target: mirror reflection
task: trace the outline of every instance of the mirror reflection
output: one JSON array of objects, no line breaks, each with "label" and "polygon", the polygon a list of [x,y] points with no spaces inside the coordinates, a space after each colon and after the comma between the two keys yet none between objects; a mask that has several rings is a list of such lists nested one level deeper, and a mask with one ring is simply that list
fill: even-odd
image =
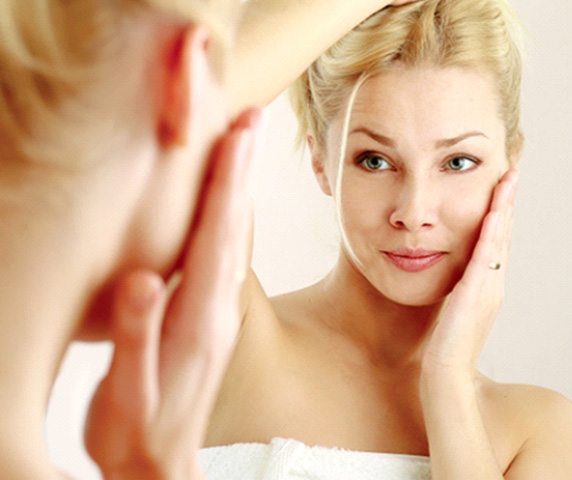
[{"label": "mirror reflection", "polygon": [[[292,86],[266,109],[253,171],[255,221],[252,268],[243,291],[240,334],[208,423],[199,457],[207,478],[266,478],[255,473],[264,469],[271,478],[356,478],[355,464],[382,476],[396,470],[395,478],[458,478],[464,468],[479,465],[485,478],[526,478],[527,471],[545,471],[551,479],[569,476],[562,451],[567,437],[553,424],[565,408],[563,396],[571,398],[569,288],[570,201],[567,187],[570,107],[570,34],[565,21],[572,7],[561,0],[547,9],[512,0],[518,21],[502,0],[429,0],[387,8],[373,15],[329,49]],[[101,364],[101,348],[82,345],[72,351],[52,399],[48,433],[54,459],[74,472],[95,472],[80,461],[69,461],[70,441],[60,425],[70,404],[69,391],[87,390],[80,362]],[[545,424],[538,452],[520,456],[533,424]],[[315,23],[322,11],[299,13],[298,26]],[[562,465],[542,464],[549,453],[562,460]],[[520,20],[526,27],[521,65]],[[107,370],[103,364],[93,377]]]}]

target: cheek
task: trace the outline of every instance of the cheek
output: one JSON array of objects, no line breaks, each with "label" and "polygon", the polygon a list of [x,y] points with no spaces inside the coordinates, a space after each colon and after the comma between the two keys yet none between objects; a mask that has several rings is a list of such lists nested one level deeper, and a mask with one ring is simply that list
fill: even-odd
[{"label": "cheek", "polygon": [[485,186],[480,182],[462,189],[448,189],[448,194],[443,198],[442,216],[448,229],[463,247],[462,250],[463,254],[470,253],[476,242],[480,233],[480,228],[483,220],[489,209],[491,197],[492,187]]},{"label": "cheek", "polygon": [[132,223],[126,240],[124,256],[124,262],[131,266],[149,268],[163,275],[169,272],[179,257],[184,246],[189,226],[193,216],[195,200],[199,191],[199,186],[198,182],[201,172],[190,172],[189,167],[173,158],[170,163],[167,162],[163,169],[158,169],[149,185],[138,207],[138,211]]},{"label": "cheek", "polygon": [[[387,218],[387,209],[389,204],[391,193],[386,189],[380,188],[376,182],[361,181],[349,178],[344,180],[342,185],[341,192],[335,192],[336,205],[338,209],[337,215],[342,221],[340,227],[344,229],[348,237],[358,234],[366,235],[370,238],[374,238],[380,231],[380,227]],[[340,203],[337,199],[341,199]]]}]

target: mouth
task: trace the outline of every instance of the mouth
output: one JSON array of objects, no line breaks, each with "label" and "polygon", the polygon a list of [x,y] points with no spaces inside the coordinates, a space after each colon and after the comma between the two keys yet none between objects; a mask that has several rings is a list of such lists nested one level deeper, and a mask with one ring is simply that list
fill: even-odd
[{"label": "mouth", "polygon": [[383,251],[381,252],[388,261],[401,270],[411,273],[417,273],[428,269],[432,267],[442,260],[447,254],[447,252],[437,251],[432,251],[420,249],[399,249],[401,250],[389,251]]}]

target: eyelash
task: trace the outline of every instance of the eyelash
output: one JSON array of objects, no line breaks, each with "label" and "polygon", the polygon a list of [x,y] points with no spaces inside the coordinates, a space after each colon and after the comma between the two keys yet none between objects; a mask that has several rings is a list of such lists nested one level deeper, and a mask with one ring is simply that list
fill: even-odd
[{"label": "eyelash", "polygon": [[[452,172],[463,173],[471,171],[475,169],[484,162],[483,161],[470,155],[464,154],[456,154],[449,157],[445,160],[444,165],[441,170],[446,171],[448,170]],[[365,161],[369,158],[375,157],[379,158],[385,162],[389,165],[394,169],[393,164],[382,155],[372,152],[364,152],[357,157],[356,163],[364,168],[367,172],[371,173],[375,173],[377,171],[386,171],[391,169],[376,170],[378,169],[369,169],[364,165]],[[447,169],[446,167],[449,163],[456,159],[465,159],[470,161],[474,163],[474,167],[464,170]]]},{"label": "eyelash", "polygon": [[462,154],[457,154],[455,155],[450,157],[446,160],[445,164],[449,164],[452,161],[458,159],[465,159],[470,161],[474,163],[474,166],[466,170],[457,170],[451,169],[451,171],[462,173],[467,172],[473,170],[483,163],[482,160],[476,158],[470,155]]},{"label": "eyelash", "polygon": [[377,154],[373,152],[365,152],[358,156],[356,160],[357,164],[361,165],[365,170],[371,173],[372,173],[379,170],[370,169],[368,168],[364,165],[367,159],[370,158],[376,157],[381,159],[393,167],[392,163],[385,158],[384,156]]}]

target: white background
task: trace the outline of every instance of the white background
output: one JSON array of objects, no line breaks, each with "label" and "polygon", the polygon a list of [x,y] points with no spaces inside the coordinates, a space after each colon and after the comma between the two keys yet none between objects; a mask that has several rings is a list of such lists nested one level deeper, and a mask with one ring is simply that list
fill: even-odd
[{"label": "white background", "polygon": [[[570,280],[572,269],[572,194],[572,30],[570,26],[572,7],[570,0],[553,0],[549,2],[511,1],[528,29],[526,66],[523,101],[523,124],[527,140],[522,166],[512,253],[505,304],[492,331],[481,360],[481,369],[498,381],[536,384],[554,389],[572,399],[572,286]],[[308,158],[292,149],[296,124],[283,95],[267,109],[264,141],[256,161],[254,194],[256,213],[254,267],[268,293],[273,294],[302,287],[320,278],[331,266],[336,258],[338,243],[333,209],[328,198],[321,194],[312,175]],[[81,447],[81,432],[87,402],[98,379],[106,369],[110,351],[110,345],[73,345],[66,358],[51,399],[46,431],[52,457],[60,467],[81,480],[100,479]]]}]

